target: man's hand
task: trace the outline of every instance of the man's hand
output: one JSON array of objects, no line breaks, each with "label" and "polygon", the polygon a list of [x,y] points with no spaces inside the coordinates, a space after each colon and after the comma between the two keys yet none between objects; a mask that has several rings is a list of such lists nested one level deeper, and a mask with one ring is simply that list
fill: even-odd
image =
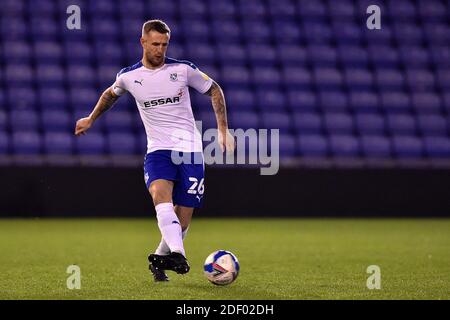
[{"label": "man's hand", "polygon": [[220,130],[218,130],[218,141],[222,152],[226,151],[230,153],[233,153],[235,148],[235,141],[234,136],[230,133],[228,129],[226,129],[225,133]]},{"label": "man's hand", "polygon": [[80,119],[76,122],[75,133],[76,136],[85,135],[87,130],[92,126],[93,121],[90,117],[86,117]]}]

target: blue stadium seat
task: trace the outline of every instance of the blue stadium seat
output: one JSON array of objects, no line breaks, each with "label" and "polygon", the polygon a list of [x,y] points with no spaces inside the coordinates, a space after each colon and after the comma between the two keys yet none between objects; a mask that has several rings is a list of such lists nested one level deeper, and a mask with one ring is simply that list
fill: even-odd
[{"label": "blue stadium seat", "polygon": [[426,152],[429,157],[434,158],[444,158],[448,159],[450,156],[450,139],[447,137],[425,137],[424,140],[424,147]]},{"label": "blue stadium seat", "polygon": [[10,64],[5,67],[5,80],[9,86],[25,86],[32,85],[34,80],[34,76],[33,69],[29,65],[23,64]]},{"label": "blue stadium seat", "polygon": [[332,0],[328,0],[327,2],[328,8],[328,12],[331,18],[336,19],[347,21],[351,20],[355,17],[356,13],[356,9],[355,6],[351,0],[341,0],[337,2]]},{"label": "blue stadium seat", "polygon": [[446,92],[450,91],[450,68],[445,68],[447,69],[438,69],[436,73],[436,76],[439,87],[442,91]]},{"label": "blue stadium seat", "polygon": [[177,9],[178,5],[177,2],[173,1],[159,0],[153,0],[150,2],[145,2],[147,6],[146,12],[148,16],[159,17],[165,21],[169,18],[173,18],[178,15],[178,11]]},{"label": "blue stadium seat", "polygon": [[408,45],[409,46],[402,46],[399,51],[401,59],[405,67],[426,68],[430,63],[430,58],[426,49],[421,47]]},{"label": "blue stadium seat", "polygon": [[380,136],[384,134],[386,126],[384,117],[380,115],[376,114],[370,114],[360,113],[355,115],[355,121],[358,133],[361,135],[378,135]]},{"label": "blue stadium seat", "polygon": [[448,115],[449,113],[450,115],[450,92],[447,92],[442,94],[442,100],[444,109]]},{"label": "blue stadium seat", "polygon": [[11,127],[15,130],[24,131],[37,131],[39,128],[39,121],[38,114],[33,110],[12,110],[10,113],[10,123]]},{"label": "blue stadium seat", "polygon": [[[367,28],[363,28],[364,32],[364,37],[367,43],[367,44],[374,45],[382,46],[385,45],[391,45],[393,42],[393,33],[392,28],[388,25],[384,24],[381,29],[379,29],[371,30]],[[364,11],[360,11],[360,13],[367,11],[364,8]],[[366,19],[367,15],[364,17],[364,21]]]},{"label": "blue stadium seat", "polygon": [[54,132],[70,132],[74,131],[75,123],[72,123],[71,118],[68,112],[61,110],[45,110],[40,113],[40,119],[43,131]]},{"label": "blue stadium seat", "polygon": [[373,78],[372,73],[365,69],[360,68],[356,69],[346,69],[344,73],[345,82],[349,90],[358,90],[365,91],[373,89]]},{"label": "blue stadium seat", "polygon": [[276,58],[276,54],[275,49],[271,46],[263,44],[254,44],[252,43],[247,46],[247,50],[250,64],[256,67],[263,66],[271,66],[275,64]]},{"label": "blue stadium seat", "polygon": [[413,135],[416,133],[417,127],[415,119],[411,115],[403,114],[387,114],[387,125],[390,135]]},{"label": "blue stadium seat", "polygon": [[329,142],[330,146],[331,154],[336,157],[357,157],[360,153],[360,145],[358,139],[351,135],[339,134],[329,136]]},{"label": "blue stadium seat", "polygon": [[431,61],[432,61],[434,65],[438,70],[442,68],[449,68],[450,66],[450,46],[442,45],[438,45],[434,46],[432,45],[430,46],[429,47],[429,53],[431,57]]},{"label": "blue stadium seat", "polygon": [[309,135],[305,135],[301,134],[297,136],[297,141],[300,155],[304,157],[327,157],[329,148],[327,139],[322,135],[315,135],[313,134]]},{"label": "blue stadium seat", "polygon": [[90,66],[86,65],[69,65],[66,70],[67,75],[67,81],[70,87],[78,86],[91,87],[95,86],[96,82],[96,77],[94,71]]},{"label": "blue stadium seat", "polygon": [[436,94],[432,93],[412,93],[412,105],[416,112],[419,113],[440,114],[441,110],[441,101],[440,97]]},{"label": "blue stadium seat", "polygon": [[15,154],[26,155],[33,155],[40,154],[42,146],[42,141],[40,136],[37,132],[31,131],[14,131],[11,138],[12,144],[12,149]]},{"label": "blue stadium seat", "polygon": [[61,46],[58,42],[54,41],[39,41],[34,43],[33,49],[33,53],[35,60],[42,64],[60,64],[62,61],[62,57],[63,51]]},{"label": "blue stadium seat", "polygon": [[214,64],[216,59],[215,55],[215,51],[213,47],[206,43],[191,43],[186,45],[187,58],[185,59],[191,60],[195,60],[197,65],[208,64]]},{"label": "blue stadium seat", "polygon": [[239,45],[242,36],[241,31],[241,27],[239,23],[232,19],[228,19],[224,20],[221,19],[217,20],[212,20],[212,34],[215,39],[220,39],[219,45],[223,44],[224,50],[228,44],[232,43],[237,46]]},{"label": "blue stadium seat", "polygon": [[145,11],[145,2],[147,1],[139,0],[130,0],[126,1],[119,1],[118,4],[117,12],[123,17],[131,17],[135,18],[142,19],[146,16],[144,15]]},{"label": "blue stadium seat", "polygon": [[66,132],[46,132],[43,137],[43,146],[45,153],[53,155],[69,155],[73,153],[73,135]]},{"label": "blue stadium seat", "polygon": [[34,109],[36,106],[36,93],[32,87],[24,86],[18,87],[10,87],[7,93],[7,102],[11,109],[16,109],[14,110],[23,109]]},{"label": "blue stadium seat", "polygon": [[222,68],[221,78],[223,83],[227,87],[235,87],[244,88],[250,84],[250,73],[246,67],[234,66],[226,66]]},{"label": "blue stadium seat", "polygon": [[279,151],[280,157],[291,157],[295,156],[297,152],[296,147],[296,141],[294,137],[294,136],[287,134],[281,134],[280,132],[279,139]]},{"label": "blue stadium seat", "polygon": [[267,11],[265,5],[261,1],[257,0],[239,0],[238,9],[239,14],[241,17],[250,18],[258,18],[265,17],[267,13]]},{"label": "blue stadium seat", "polygon": [[207,12],[207,10],[206,3],[200,0],[192,0],[188,2],[183,2],[182,5],[178,5],[179,14],[180,16],[184,16],[196,19],[200,19],[206,16]]},{"label": "blue stadium seat", "polygon": [[325,128],[328,133],[332,135],[341,134],[346,135],[350,135],[354,132],[354,127],[353,118],[349,115],[345,113],[331,113],[324,113],[324,120]]},{"label": "blue stadium seat", "polygon": [[377,67],[396,68],[399,64],[399,55],[397,50],[385,43],[381,44],[373,44],[369,42],[368,48],[369,58],[372,63]]},{"label": "blue stadium seat", "polygon": [[323,111],[330,112],[345,112],[348,108],[348,101],[347,97],[345,93],[341,91],[328,91],[327,90],[319,92],[319,104]]},{"label": "blue stadium seat", "polygon": [[189,41],[197,41],[208,42],[210,37],[210,29],[209,25],[206,21],[202,20],[190,19],[185,19],[181,21],[181,34],[176,36],[178,38],[182,36]]},{"label": "blue stadium seat", "polygon": [[410,45],[421,45],[424,41],[424,35],[422,29],[416,24],[412,22],[405,23],[404,21],[399,23],[395,23],[393,28],[396,40],[398,43]]},{"label": "blue stadium seat", "polygon": [[64,54],[67,62],[72,64],[77,63],[84,64],[88,64],[92,61],[93,55],[93,50],[89,44],[85,42],[79,41],[73,42],[75,41],[68,41],[64,43]]},{"label": "blue stadium seat", "polygon": [[10,141],[9,136],[5,131],[0,131],[0,155],[4,155],[9,154]]},{"label": "blue stadium seat", "polygon": [[[144,20],[140,18],[126,16],[122,16],[120,20],[120,27],[119,25],[120,33],[120,37],[122,41],[120,41],[121,45],[120,47],[123,48],[123,42],[128,42],[133,40],[141,48],[138,38],[142,31],[143,22]],[[122,54],[125,54],[124,50]]]},{"label": "blue stadium seat", "polygon": [[271,38],[272,34],[271,26],[263,20],[251,20],[247,19],[242,22],[241,29],[244,38],[247,43],[265,43],[269,42],[270,38]]},{"label": "blue stadium seat", "polygon": [[316,95],[312,91],[289,90],[287,94],[287,103],[290,110],[297,111],[313,111],[317,110],[318,104]]},{"label": "blue stadium seat", "polygon": [[280,59],[282,64],[287,67],[305,67],[308,60],[306,49],[299,45],[290,44],[283,44],[278,46],[277,50],[279,53]]},{"label": "blue stadium seat", "polygon": [[366,50],[359,46],[351,45],[340,45],[338,48],[339,59],[342,64],[348,67],[367,67],[369,59],[368,55]]},{"label": "blue stadium seat", "polygon": [[1,109],[0,110],[0,132],[6,131],[8,128],[8,117],[7,112]]},{"label": "blue stadium seat", "polygon": [[117,74],[122,68],[118,65],[99,65],[96,71],[97,71],[97,75],[96,79],[102,91],[103,90],[110,86],[115,82]]},{"label": "blue stadium seat", "polygon": [[438,44],[443,45],[448,45],[450,41],[450,28],[447,24],[441,23],[425,23],[424,26],[424,30],[428,43],[434,44],[434,45]]},{"label": "blue stadium seat", "polygon": [[41,110],[51,109],[60,110],[64,110],[67,106],[67,100],[68,102],[66,90],[62,87],[53,87],[51,88],[43,88],[38,91],[38,99]]},{"label": "blue stadium seat", "polygon": [[418,11],[419,15],[423,21],[429,22],[434,21],[432,22],[439,21],[445,21],[447,17],[448,8],[442,2],[438,0],[429,0],[425,1],[418,1]]},{"label": "blue stadium seat", "polygon": [[281,76],[279,71],[277,68],[267,67],[261,67],[259,68],[253,68],[251,74],[251,78],[254,85],[257,89],[273,89],[278,88],[281,82]]},{"label": "blue stadium seat", "polygon": [[270,16],[276,19],[289,19],[294,18],[296,13],[296,9],[293,3],[289,0],[268,0],[268,12]]},{"label": "blue stadium seat", "polygon": [[318,67],[327,67],[332,68],[336,67],[337,61],[337,53],[335,48],[331,46],[327,45],[319,44],[308,45],[307,49],[309,60],[311,63]]},{"label": "blue stadium seat", "polygon": [[255,128],[255,129],[259,128],[259,121],[257,113],[253,112],[238,111],[234,112],[230,112],[229,127],[235,129],[236,129],[240,128],[245,130],[251,128]]},{"label": "blue stadium seat", "polygon": [[208,12],[208,15],[211,16],[213,21],[217,19],[231,18],[236,16],[237,10],[237,9],[232,1],[224,0],[217,0],[213,2],[207,2],[208,6],[207,8]]},{"label": "blue stadium seat", "polygon": [[406,72],[406,80],[409,87],[412,92],[421,92],[428,91],[434,89],[435,85],[435,81],[434,74],[427,70],[423,69],[424,70],[414,69],[407,69]]},{"label": "blue stadium seat", "polygon": [[50,65],[39,65],[36,69],[36,81],[40,86],[47,87],[60,86],[64,84],[66,77],[63,68],[56,64]]},{"label": "blue stadium seat", "polygon": [[333,30],[335,34],[336,41],[340,44],[351,44],[355,45],[361,43],[363,39],[363,34],[362,34],[360,26],[357,24],[348,20],[335,20],[332,24]]},{"label": "blue stadium seat", "polygon": [[288,44],[299,43],[302,38],[300,30],[295,20],[281,19],[279,20],[273,20],[271,29],[276,31],[279,36],[273,37],[276,42],[280,44]]},{"label": "blue stadium seat", "polygon": [[133,126],[134,120],[131,112],[126,111],[112,110],[110,112],[106,113],[104,117],[105,123],[105,127],[108,132],[129,132],[133,131]]},{"label": "blue stadium seat", "polygon": [[50,17],[43,17],[38,15],[34,12],[30,20],[30,32],[33,39],[37,41],[57,41],[59,37],[60,28],[62,28],[61,24],[54,20]]},{"label": "blue stadium seat", "polygon": [[69,92],[70,105],[72,109],[77,110],[89,111],[93,109],[99,98],[100,94],[93,89],[80,87],[72,87]]},{"label": "blue stadium seat", "polygon": [[218,59],[223,66],[231,66],[235,65],[240,66],[244,66],[247,61],[247,54],[245,49],[241,45],[235,44],[230,44],[228,43],[224,44],[220,43],[216,48],[215,53],[217,55]]},{"label": "blue stadium seat", "polygon": [[422,158],[424,149],[422,140],[414,136],[395,136],[392,138],[393,148],[394,154],[399,158]]},{"label": "blue stadium seat", "polygon": [[390,113],[406,113],[410,111],[411,107],[410,101],[410,97],[406,93],[400,92],[382,92],[381,95],[381,103],[383,108],[385,112]]},{"label": "blue stadium seat", "polygon": [[98,65],[99,64],[114,64],[119,63],[123,60],[123,56],[120,43],[112,41],[106,41],[100,37],[100,38],[91,45],[94,47],[94,54]]},{"label": "blue stadium seat", "polygon": [[282,83],[286,88],[291,89],[307,89],[311,88],[312,81],[312,77],[310,71],[305,68],[296,67],[292,66],[293,67],[284,67],[281,72]]},{"label": "blue stadium seat", "polygon": [[370,135],[368,136],[362,136],[360,139],[360,143],[363,155],[369,158],[390,158],[391,154],[391,143],[389,139],[382,136]]},{"label": "blue stadium seat", "polygon": [[[169,45],[166,56],[177,59],[183,59],[183,60],[187,58],[186,53],[185,46],[181,45],[180,43],[172,42]],[[135,51],[141,52],[140,53],[141,57],[142,55],[142,48],[139,48],[141,49]],[[132,61],[137,61],[140,59],[135,59]],[[132,62],[129,64],[133,64],[136,62]],[[136,55],[139,56],[139,53]]]},{"label": "blue stadium seat", "polygon": [[7,64],[26,64],[30,63],[31,59],[31,54],[32,52],[29,44],[24,41],[5,41],[2,46],[3,58]]},{"label": "blue stadium seat", "polygon": [[332,34],[331,29],[328,25],[326,25],[322,22],[313,22],[306,20],[303,24],[303,33],[308,43],[330,43],[332,38]]},{"label": "blue stadium seat", "polygon": [[396,21],[414,21],[416,18],[416,8],[414,4],[409,0],[398,0],[394,1],[389,1],[388,4],[388,14]]},{"label": "blue stadium seat", "polygon": [[256,100],[254,95],[252,91],[240,89],[236,89],[231,90],[227,90],[226,98],[227,104],[227,108],[234,112],[241,111],[247,111],[255,109],[255,104]]},{"label": "blue stadium seat", "polygon": [[[142,59],[142,48],[140,44],[136,41],[126,41],[123,45],[124,55],[126,59],[126,63],[123,67],[134,64],[141,59]],[[169,44],[168,54],[170,57],[170,46]],[[173,57],[176,58],[180,58],[178,57]]]},{"label": "blue stadium seat", "polygon": [[380,112],[380,104],[378,96],[374,93],[369,91],[365,92],[355,91],[354,92],[350,92],[349,97],[349,102],[350,108],[356,112],[375,113]]},{"label": "blue stadium seat", "polygon": [[137,140],[135,135],[131,133],[120,132],[120,133],[112,132],[106,135],[106,141],[107,149],[110,154],[123,155],[131,155],[137,153]]},{"label": "blue stadium seat", "polygon": [[446,118],[442,116],[438,115],[417,115],[417,121],[419,129],[423,136],[446,136],[448,132],[447,123]]},{"label": "blue stadium seat", "polygon": [[342,75],[337,69],[333,68],[315,68],[313,71],[314,84],[316,85],[319,90],[335,90],[341,88],[343,83]]},{"label": "blue stadium seat", "polygon": [[9,16],[19,15],[26,10],[26,5],[24,1],[7,0],[3,0],[5,1],[2,1],[2,14]]},{"label": "blue stadium seat", "polygon": [[[6,17],[1,20],[0,35],[3,41],[14,40],[14,41],[21,40],[25,41],[28,35],[27,26],[24,20],[17,17],[9,16],[11,17]],[[3,6],[2,9],[3,11]]]},{"label": "blue stadium seat", "polygon": [[291,125],[291,120],[290,116],[286,113],[274,112],[264,112],[260,114],[261,123],[260,121],[261,125],[262,128],[273,129],[278,129],[280,130],[280,134],[286,134],[290,133],[292,124]]},{"label": "blue stadium seat", "polygon": [[403,73],[399,71],[394,69],[389,69],[383,68],[381,69],[376,69],[375,73],[375,77],[376,83],[379,89],[383,91],[395,91],[404,89],[405,85],[405,81]]},{"label": "blue stadium seat", "polygon": [[323,124],[322,117],[316,113],[312,112],[294,112],[293,115],[293,119],[294,127],[298,134],[313,134],[320,135],[323,131]]},{"label": "blue stadium seat", "polygon": [[75,149],[79,154],[86,155],[100,155],[104,154],[106,147],[106,142],[103,134],[95,132],[89,132],[87,135],[78,137],[75,140]]},{"label": "blue stadium seat", "polygon": [[284,111],[286,108],[286,98],[283,92],[279,90],[268,89],[266,90],[258,90],[256,93],[256,97],[257,105],[261,111],[265,111],[278,112]]},{"label": "blue stadium seat", "polygon": [[88,3],[89,7],[88,7],[90,15],[93,17],[112,16],[117,12],[117,10],[116,3],[108,0],[99,0],[95,1],[91,1]]}]

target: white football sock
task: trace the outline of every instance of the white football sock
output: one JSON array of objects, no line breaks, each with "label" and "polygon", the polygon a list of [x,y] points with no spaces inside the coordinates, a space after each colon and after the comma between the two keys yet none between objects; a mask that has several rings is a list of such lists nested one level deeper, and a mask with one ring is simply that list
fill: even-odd
[{"label": "white football sock", "polygon": [[[159,245],[155,252],[155,254],[160,255],[167,255],[171,252],[169,247],[164,239],[162,237]],[[182,231],[182,239],[184,240],[186,236],[187,232],[189,228],[185,229],[187,230]]]},{"label": "white football sock", "polygon": [[162,203],[155,206],[157,214],[158,225],[161,232],[162,237],[166,243],[168,248],[169,248],[170,252],[178,252],[185,255],[185,252],[183,244],[181,226],[178,218],[174,211],[174,207],[172,203]]}]

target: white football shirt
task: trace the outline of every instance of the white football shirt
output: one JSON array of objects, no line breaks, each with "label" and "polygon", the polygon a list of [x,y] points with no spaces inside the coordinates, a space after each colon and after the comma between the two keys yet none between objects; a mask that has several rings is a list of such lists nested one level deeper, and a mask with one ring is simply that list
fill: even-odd
[{"label": "white football shirt", "polygon": [[147,153],[157,150],[170,150],[186,152],[203,152],[201,134],[195,124],[188,87],[192,87],[202,94],[208,91],[212,84],[212,80],[192,63],[188,61],[166,58],[164,63],[159,69],[147,69],[140,61],[132,66],[122,69],[117,75],[116,80],[112,87],[115,94],[121,95],[128,91],[134,98],[144,125],[147,137]]}]

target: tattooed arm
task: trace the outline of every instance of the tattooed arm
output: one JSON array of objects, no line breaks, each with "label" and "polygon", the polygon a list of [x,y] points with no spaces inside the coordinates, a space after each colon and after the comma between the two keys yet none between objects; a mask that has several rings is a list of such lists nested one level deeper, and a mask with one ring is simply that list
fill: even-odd
[{"label": "tattooed arm", "polygon": [[112,107],[112,105],[118,100],[119,96],[115,94],[111,88],[107,88],[102,94],[93,110],[89,116],[78,120],[76,124],[75,133],[76,136],[84,135],[88,129],[92,126],[95,120],[101,115]]},{"label": "tattooed arm", "polygon": [[212,87],[204,94],[211,96],[212,104],[215,114],[217,122],[218,130],[218,134],[219,144],[223,152],[225,150],[232,152],[235,147],[235,143],[234,138],[231,134],[228,129],[228,125],[226,108],[225,99],[223,92],[220,86],[213,80]]}]

